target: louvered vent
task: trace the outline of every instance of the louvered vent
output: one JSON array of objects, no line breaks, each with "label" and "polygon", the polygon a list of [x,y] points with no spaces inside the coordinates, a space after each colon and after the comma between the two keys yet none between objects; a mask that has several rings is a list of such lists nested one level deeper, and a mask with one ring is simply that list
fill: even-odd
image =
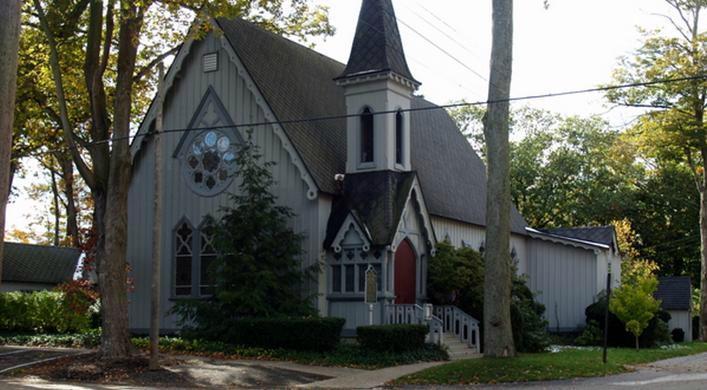
[{"label": "louvered vent", "polygon": [[218,69],[218,52],[214,52],[214,53],[205,54],[202,59],[202,64],[204,73],[209,72],[217,71]]}]

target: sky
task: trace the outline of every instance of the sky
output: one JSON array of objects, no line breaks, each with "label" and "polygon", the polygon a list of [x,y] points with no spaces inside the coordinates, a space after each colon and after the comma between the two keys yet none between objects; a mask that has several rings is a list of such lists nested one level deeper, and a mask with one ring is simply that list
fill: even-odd
[{"label": "sky", "polygon": [[[522,96],[589,88],[611,83],[611,74],[620,56],[629,55],[639,46],[641,36],[637,25],[648,29],[663,28],[666,33],[674,33],[666,19],[658,14],[673,14],[664,0],[550,0],[550,9],[544,9],[543,0],[516,0],[514,7],[514,64],[511,96]],[[487,95],[491,41],[491,0],[393,0],[406,55],[413,76],[423,84],[418,92],[439,105],[463,99],[469,101],[484,101]],[[336,36],[314,40],[316,50],[343,63],[348,60],[360,5],[359,0],[314,0],[330,8],[330,21],[336,29]],[[633,120],[639,113],[633,109],[618,109],[606,104],[602,94],[593,94],[529,101],[520,104],[546,109],[567,115],[601,115],[615,127],[621,127]],[[20,190],[7,209],[7,229],[42,230],[42,226],[30,226],[35,214],[49,212],[49,197],[39,202],[28,201],[24,188],[36,179],[30,173],[26,179],[16,178],[15,185]]]}]

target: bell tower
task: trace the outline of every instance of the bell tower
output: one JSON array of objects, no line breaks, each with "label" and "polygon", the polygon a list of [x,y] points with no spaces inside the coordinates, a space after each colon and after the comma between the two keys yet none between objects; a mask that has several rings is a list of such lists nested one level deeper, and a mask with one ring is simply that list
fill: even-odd
[{"label": "bell tower", "polygon": [[413,78],[407,64],[393,7],[391,0],[363,0],[360,12],[355,36],[349,60],[343,74],[335,79],[338,85],[344,88],[347,110],[347,154],[346,173],[355,173],[388,170],[393,171],[411,171],[410,158],[410,111],[412,94],[421,84]]}]

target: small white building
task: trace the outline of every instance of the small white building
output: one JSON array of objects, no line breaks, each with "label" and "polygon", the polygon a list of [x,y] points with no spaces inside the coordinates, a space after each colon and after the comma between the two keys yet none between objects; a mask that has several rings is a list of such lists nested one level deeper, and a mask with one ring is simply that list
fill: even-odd
[{"label": "small white building", "polygon": [[685,333],[685,341],[692,341],[692,288],[690,276],[670,276],[668,277],[660,277],[658,288],[654,295],[656,299],[661,300],[661,309],[668,312],[671,317],[668,325],[671,332],[675,329],[682,329]]}]

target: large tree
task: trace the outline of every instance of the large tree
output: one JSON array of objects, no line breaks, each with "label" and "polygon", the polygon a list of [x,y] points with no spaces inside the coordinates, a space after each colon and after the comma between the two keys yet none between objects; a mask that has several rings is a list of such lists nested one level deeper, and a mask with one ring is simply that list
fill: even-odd
[{"label": "large tree", "polygon": [[[197,21],[190,33],[201,34],[209,26],[208,18],[214,16],[245,16],[276,32],[302,37],[312,34],[327,34],[332,32],[324,9],[310,6],[308,0],[282,0],[263,2],[221,0],[217,1],[187,0],[178,1],[80,0],[33,0],[29,13],[44,35],[47,46],[57,108],[64,139],[78,171],[91,192],[94,202],[93,224],[97,237],[96,254],[99,286],[102,302],[102,355],[108,359],[125,357],[131,353],[127,313],[126,259],[127,199],[132,163],[129,148],[130,129],[137,121],[136,108],[147,104],[150,88],[154,82],[153,65],[175,52],[175,44],[185,38],[185,27],[196,16]],[[60,43],[65,39],[79,39],[84,49],[78,56],[83,61],[82,74],[91,118],[85,131],[71,119],[63,62],[68,61]]]},{"label": "large tree", "polygon": [[695,186],[700,195],[700,213],[699,222],[701,238],[701,326],[703,339],[707,340],[707,137],[705,130],[704,117],[707,88],[705,69],[707,69],[707,33],[700,31],[700,14],[707,6],[707,0],[665,0],[672,8],[674,15],[663,15],[673,28],[672,33],[658,31],[646,32],[642,45],[633,56],[624,58],[613,76],[618,83],[629,83],[668,79],[684,78],[684,81],[665,83],[648,87],[639,87],[614,91],[608,94],[610,101],[620,104],[649,110],[641,118],[637,128],[641,135],[643,148],[653,161],[668,161],[685,166],[692,172]]},{"label": "large tree", "polygon": [[15,100],[17,69],[17,64],[20,29],[20,0],[5,0],[0,5],[0,55],[0,275],[2,275],[2,267],[5,221],[5,211],[10,189],[9,179]]},{"label": "large tree", "polygon": [[515,350],[511,322],[511,259],[509,251],[510,245],[510,220],[511,200],[509,158],[509,127],[510,105],[509,101],[512,69],[513,33],[513,0],[493,0],[493,36],[487,112],[484,129],[487,151],[488,174],[487,183],[486,243],[484,285],[484,355],[492,357],[506,357],[515,356]]}]

